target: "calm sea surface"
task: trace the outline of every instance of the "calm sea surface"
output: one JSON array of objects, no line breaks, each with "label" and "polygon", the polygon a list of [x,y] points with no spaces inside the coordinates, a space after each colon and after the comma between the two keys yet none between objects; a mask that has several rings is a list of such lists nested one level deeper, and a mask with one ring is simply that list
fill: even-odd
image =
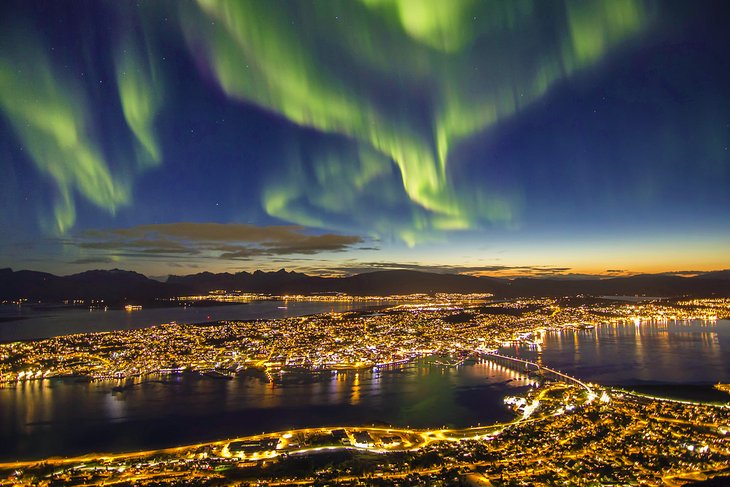
[{"label": "calm sea surface", "polygon": [[594,329],[557,332],[547,331],[540,351],[523,347],[508,347],[501,349],[511,354],[540,359],[545,364],[579,378],[605,385],[670,384],[697,385],[730,382],[730,320],[710,322],[696,320],[692,321],[649,322],[597,325]]},{"label": "calm sea surface", "polygon": [[13,388],[0,388],[0,460],[4,460],[107,451],[129,451],[193,443],[298,427],[381,423],[415,427],[447,425],[457,427],[511,420],[512,414],[503,406],[504,395],[524,393],[531,382],[518,373],[487,362],[478,362],[456,367],[449,367],[433,364],[430,359],[424,359],[400,369],[295,376],[286,376],[277,384],[268,383],[255,376],[244,376],[231,380],[207,378],[193,374],[143,380],[121,393],[111,393],[116,382],[96,382],[89,384],[57,380],[27,383]]}]

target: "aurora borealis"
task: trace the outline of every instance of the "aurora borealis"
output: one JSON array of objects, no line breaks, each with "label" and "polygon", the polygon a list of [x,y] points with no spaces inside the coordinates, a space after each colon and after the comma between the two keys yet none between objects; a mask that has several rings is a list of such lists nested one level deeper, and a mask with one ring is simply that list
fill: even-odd
[{"label": "aurora borealis", "polygon": [[213,270],[290,268],[324,274],[403,266],[421,266],[455,272],[549,275],[708,270],[730,268],[730,96],[730,58],[727,7],[721,2],[582,1],[378,0],[324,1],[125,1],[6,1],[0,5],[0,159],[2,164],[0,266],[70,273],[89,267],[121,267],[155,275]]}]

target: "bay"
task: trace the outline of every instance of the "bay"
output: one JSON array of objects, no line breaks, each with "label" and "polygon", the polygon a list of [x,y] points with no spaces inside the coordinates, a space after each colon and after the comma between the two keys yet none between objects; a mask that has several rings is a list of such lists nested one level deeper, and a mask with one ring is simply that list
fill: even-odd
[{"label": "bay", "polygon": [[544,334],[540,347],[516,345],[501,348],[503,353],[534,360],[583,380],[609,386],[617,386],[670,398],[719,402],[730,402],[730,395],[714,390],[712,386],[719,382],[730,383],[730,320],[705,321],[701,320],[670,320],[666,321],[629,321],[612,324],[600,324],[591,329],[548,330]]},{"label": "bay", "polygon": [[57,455],[69,456],[92,452],[131,451],[168,447],[302,427],[379,424],[420,428],[448,426],[461,427],[512,420],[512,413],[504,406],[504,396],[524,393],[533,382],[519,373],[486,361],[473,361],[461,366],[441,366],[426,358],[395,369],[367,370],[356,372],[285,375],[272,384],[254,375],[242,376],[232,380],[210,378],[193,374],[143,379],[119,393],[112,393],[115,381],[80,383],[69,380],[44,380],[0,389],[0,460],[34,459]]},{"label": "bay", "polygon": [[[513,417],[503,402],[505,396],[522,393],[530,386],[530,381],[516,372],[482,360],[455,367],[441,366],[428,357],[399,368],[340,373],[286,374],[271,383],[252,373],[228,380],[188,374],[140,379],[118,394],[111,391],[120,382],[108,381],[81,383],[68,379],[29,382],[0,389],[0,459],[5,460],[110,451],[129,451],[173,446],[301,427],[343,425],[380,424],[414,428],[460,427],[506,421]],[[706,321],[647,321],[597,325],[594,329],[546,330],[539,347],[522,345],[505,347],[500,352],[536,361],[584,380],[673,398],[727,402],[729,396],[711,388],[716,382],[730,382],[730,320]],[[93,326],[95,330],[144,326],[143,321],[175,317],[179,322],[200,321],[201,314],[217,319],[240,317],[272,317],[271,312],[292,316],[327,311],[341,311],[354,308],[353,303],[289,303],[284,310],[281,303],[267,302],[251,305],[163,310],[151,309],[141,321],[116,313],[103,320],[104,312],[91,312],[89,322],[80,319],[65,325],[77,332]],[[44,317],[34,316],[15,322],[20,327],[30,322],[32,334],[45,335],[67,317],[81,316],[85,312],[76,310]]]}]

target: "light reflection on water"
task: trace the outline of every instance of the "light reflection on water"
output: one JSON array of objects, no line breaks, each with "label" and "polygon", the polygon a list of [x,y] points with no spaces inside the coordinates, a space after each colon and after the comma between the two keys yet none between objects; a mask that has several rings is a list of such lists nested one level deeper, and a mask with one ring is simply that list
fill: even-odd
[{"label": "light reflection on water", "polygon": [[456,427],[510,420],[513,416],[503,403],[505,395],[517,394],[527,389],[532,382],[519,373],[490,362],[473,362],[457,367],[436,366],[427,358],[407,366],[391,370],[370,370],[320,374],[315,378],[307,374],[286,374],[274,385],[251,375],[231,380],[207,378],[190,374],[137,380],[122,393],[112,394],[111,389],[119,382],[109,381],[86,383],[59,380],[26,382],[15,387],[0,389],[0,459],[21,458],[79,454],[91,451],[121,451],[169,446],[307,426],[368,424],[382,422],[401,426],[424,427],[447,425]]},{"label": "light reflection on water", "polygon": [[[251,374],[232,380],[204,378],[192,375],[139,379],[123,393],[111,394],[116,382],[78,383],[70,380],[35,381],[0,390],[0,459],[80,454],[91,451],[121,451],[169,446],[304,426],[349,425],[382,422],[400,426],[427,427],[446,425],[459,427],[508,420],[512,415],[503,407],[503,396],[524,391],[530,383],[517,372],[489,362],[478,362],[456,367],[444,367],[423,359],[406,367],[391,370],[327,373],[313,377],[307,374],[286,374],[273,384]],[[502,351],[534,360],[582,379],[606,385],[664,384],[710,384],[730,381],[730,320],[711,322],[632,322],[598,326],[590,330],[544,331],[539,347],[509,346]]]},{"label": "light reflection on water", "polygon": [[730,320],[719,320],[715,322],[697,320],[689,321],[670,321],[653,321],[629,322],[596,325],[595,329],[556,331],[545,331],[540,352],[521,346],[513,346],[502,348],[506,352],[541,360],[545,365],[556,368],[582,379],[606,385],[663,384],[713,384],[719,382],[730,382]]}]

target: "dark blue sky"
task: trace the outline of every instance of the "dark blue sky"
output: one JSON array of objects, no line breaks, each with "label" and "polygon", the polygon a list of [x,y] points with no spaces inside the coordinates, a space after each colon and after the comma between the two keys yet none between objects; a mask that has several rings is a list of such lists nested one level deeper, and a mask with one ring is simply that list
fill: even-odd
[{"label": "dark blue sky", "polygon": [[448,271],[514,275],[590,274],[706,270],[730,267],[730,151],[730,53],[726,2],[518,2],[371,0],[344,2],[200,2],[3,2],[0,6],[0,159],[2,163],[0,265],[68,273],[99,267],[123,267],[155,275],[213,270],[294,268],[310,272],[333,273],[416,265]]}]

